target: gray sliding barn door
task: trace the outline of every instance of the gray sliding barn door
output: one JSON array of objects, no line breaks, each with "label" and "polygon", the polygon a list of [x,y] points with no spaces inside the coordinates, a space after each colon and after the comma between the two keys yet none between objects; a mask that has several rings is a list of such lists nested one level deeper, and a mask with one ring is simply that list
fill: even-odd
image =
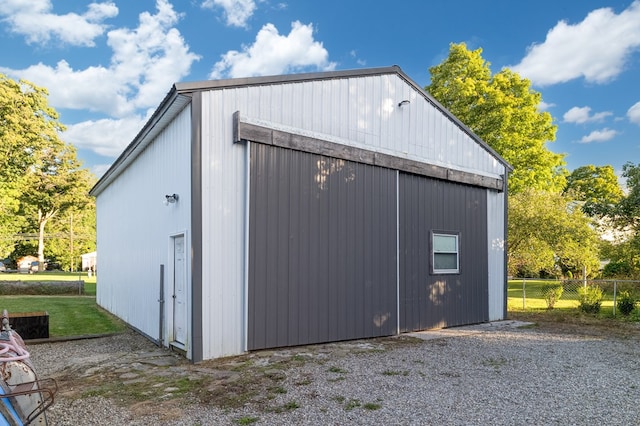
[{"label": "gray sliding barn door", "polygon": [[[406,332],[484,322],[488,321],[487,218],[486,189],[432,179],[400,172],[399,182],[400,250],[400,332]],[[432,255],[431,240],[433,232],[458,235],[459,273],[435,274],[432,269]]]},{"label": "gray sliding barn door", "polygon": [[248,295],[248,350],[390,335],[397,331],[396,204],[396,171],[252,142],[250,156],[249,284]]}]

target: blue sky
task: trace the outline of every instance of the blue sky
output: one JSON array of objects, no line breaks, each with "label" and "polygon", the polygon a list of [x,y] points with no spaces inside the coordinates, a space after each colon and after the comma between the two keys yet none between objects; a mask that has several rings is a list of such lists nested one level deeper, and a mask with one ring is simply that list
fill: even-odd
[{"label": "blue sky", "polygon": [[77,146],[80,159],[99,176],[133,138],[175,82],[398,65],[421,86],[429,84],[429,68],[445,60],[451,43],[465,42],[470,49],[481,48],[494,73],[507,66],[530,79],[543,98],[542,108],[552,113],[558,128],[556,141],[548,145],[551,150],[564,154],[569,170],[586,164],[612,165],[618,174],[626,161],[640,163],[640,0],[612,1],[585,0],[570,2],[543,0],[532,2],[459,0],[341,1],[201,0],[116,0],[106,1],[2,0],[0,11],[0,72],[16,79],[24,78],[49,90],[49,103],[56,108],[68,129],[62,138]]}]

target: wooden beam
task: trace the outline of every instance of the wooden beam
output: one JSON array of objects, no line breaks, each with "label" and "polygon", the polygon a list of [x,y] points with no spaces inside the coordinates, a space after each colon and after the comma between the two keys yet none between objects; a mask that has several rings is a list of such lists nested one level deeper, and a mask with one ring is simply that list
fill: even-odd
[{"label": "wooden beam", "polygon": [[248,141],[276,146],[335,158],[365,164],[373,165],[452,182],[487,188],[501,192],[504,190],[503,180],[499,178],[493,178],[473,173],[466,172],[382,153],[297,134],[253,124],[242,122],[238,111],[233,115],[234,125],[234,143]]}]

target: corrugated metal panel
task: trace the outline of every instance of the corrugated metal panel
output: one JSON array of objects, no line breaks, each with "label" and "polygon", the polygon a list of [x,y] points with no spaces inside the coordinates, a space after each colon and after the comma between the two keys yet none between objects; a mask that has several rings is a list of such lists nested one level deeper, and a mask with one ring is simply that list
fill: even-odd
[{"label": "corrugated metal panel", "polygon": [[201,226],[202,256],[202,323],[203,359],[239,354],[245,351],[244,289],[245,279],[245,217],[247,186],[246,146],[233,144],[231,114],[230,109],[239,103],[247,107],[249,103],[246,93],[233,93],[230,97],[227,90],[222,90],[212,97],[210,92],[202,93],[202,180],[202,222]]},{"label": "corrugated metal panel", "polygon": [[[100,260],[97,294],[98,304],[153,338],[158,338],[159,322],[159,306],[158,301],[161,263],[168,266],[164,269],[168,272],[169,234],[189,231],[190,205],[190,108],[186,108],[137,158],[136,166],[127,168],[97,196],[97,215],[98,253]],[[178,203],[167,206],[163,205],[164,195],[176,193],[180,196]],[[172,294],[169,289],[165,289],[166,296]],[[167,328],[172,327],[169,320]],[[171,281],[165,278],[167,284]]]},{"label": "corrugated metal panel", "polygon": [[[402,332],[483,322],[488,320],[487,255],[486,247],[487,235],[487,198],[483,189],[401,173],[399,183],[400,229],[400,328]],[[431,234],[435,231],[459,232],[459,252],[460,274],[432,274],[430,270],[431,249],[430,244]]]},{"label": "corrugated metal panel", "polygon": [[251,144],[251,186],[248,350],[390,335],[396,332],[396,242],[395,171],[260,144]]},{"label": "corrugated metal panel", "polygon": [[[246,117],[269,122],[275,127],[280,126],[289,127],[310,134],[322,135],[324,139],[399,155],[433,164],[499,177],[505,173],[504,165],[493,156],[396,74],[347,78],[340,80],[319,80],[277,85],[232,88],[210,92],[214,103],[224,106],[232,103]],[[401,107],[397,104],[404,99],[412,100],[410,104]],[[226,120],[235,111],[229,111],[222,119]]]},{"label": "corrugated metal panel", "polygon": [[155,112],[136,137],[126,148],[91,190],[91,194],[96,196],[114,180],[124,170],[132,163],[134,162],[137,157],[174,118],[184,110],[185,106],[189,104],[191,96],[177,95],[173,87],[161,105]]},{"label": "corrugated metal panel", "polygon": [[505,295],[505,287],[506,283],[505,270],[505,244],[506,240],[505,231],[505,193],[500,193],[487,191],[487,209],[488,255],[488,273],[489,295],[489,320],[493,321],[505,319],[505,310],[506,306]]}]

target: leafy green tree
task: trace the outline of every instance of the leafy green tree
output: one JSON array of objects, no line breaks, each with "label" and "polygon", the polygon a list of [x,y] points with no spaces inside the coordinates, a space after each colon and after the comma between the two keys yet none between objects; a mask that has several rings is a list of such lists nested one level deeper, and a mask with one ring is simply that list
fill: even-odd
[{"label": "leafy green tree", "polygon": [[602,256],[611,262],[605,267],[604,274],[610,277],[640,279],[640,164],[626,163],[623,167],[622,175],[626,180],[627,192],[608,213],[608,217],[621,232],[621,237],[612,244],[606,246]]},{"label": "leafy green tree", "polygon": [[95,204],[91,198],[90,203],[82,208],[73,208],[69,209],[53,219],[50,225],[48,233],[49,237],[45,249],[45,258],[54,260],[60,264],[63,270],[76,271],[80,269],[80,256],[85,253],[91,252],[96,250],[96,227]]},{"label": "leafy green tree", "polygon": [[7,257],[16,247],[15,235],[26,225],[24,217],[20,215],[20,195],[23,188],[22,183],[24,175],[29,168],[35,164],[39,152],[51,143],[59,143],[58,133],[65,128],[58,120],[58,113],[48,105],[47,91],[24,80],[17,82],[0,73],[0,142],[0,211],[0,257]]},{"label": "leafy green tree", "polygon": [[609,261],[603,270],[603,278],[640,279],[640,236],[634,235],[620,241],[612,242],[604,242],[600,257]]},{"label": "leafy green tree", "polygon": [[567,178],[567,184],[564,192],[569,193],[578,200],[584,203],[582,207],[583,211],[589,215],[604,215],[623,198],[623,194],[612,166],[602,166],[586,165],[575,169]]},{"label": "leafy green tree", "polygon": [[23,218],[18,214],[20,205],[18,198],[20,193],[15,182],[0,182],[0,260],[8,257],[15,247],[15,240],[14,236],[19,229],[23,226],[24,222]]},{"label": "leafy green tree", "polygon": [[[58,114],[48,103],[48,91],[24,80],[16,81],[0,74],[0,182],[0,256],[5,257],[10,251],[15,256],[21,254],[32,254],[36,246],[41,268],[44,264],[45,254],[50,255],[55,253],[45,248],[45,241],[55,240],[46,234],[47,226],[58,227],[56,220],[72,210],[76,211],[81,223],[95,224],[95,208],[88,192],[95,179],[88,170],[82,169],[73,146],[64,143],[59,136],[65,127],[58,121]],[[95,245],[95,236],[92,242],[88,242],[88,246]],[[82,232],[90,238],[92,232]],[[32,234],[38,235],[34,242]]]},{"label": "leafy green tree", "polygon": [[9,182],[15,182],[35,160],[33,154],[52,142],[59,142],[58,133],[64,130],[64,126],[58,121],[58,114],[48,103],[48,93],[46,89],[38,87],[27,81],[21,80],[17,82],[0,73],[0,141],[0,185]]},{"label": "leafy green tree", "polygon": [[626,180],[626,185],[628,192],[626,196],[622,198],[616,207],[614,214],[615,214],[619,227],[631,229],[638,236],[640,236],[640,164],[636,165],[629,162],[623,166],[622,175]]},{"label": "leafy green tree", "polygon": [[562,190],[565,185],[566,172],[563,155],[554,153],[547,148],[546,144],[555,140],[556,127],[550,114],[539,110],[541,94],[531,89],[530,81],[505,68],[492,76],[488,63],[481,57],[482,49],[471,51],[467,49],[465,43],[451,44],[449,55],[442,63],[430,68],[431,82],[425,89],[458,118],[513,166],[514,170],[509,179],[509,193],[517,193],[529,188],[554,192]]},{"label": "leafy green tree", "polygon": [[80,209],[88,206],[90,202],[88,193],[93,179],[89,171],[81,168],[76,156],[75,148],[67,144],[55,144],[50,142],[48,147],[40,150],[36,163],[29,168],[21,181],[22,191],[20,196],[21,206],[21,212],[38,235],[38,248],[37,253],[41,269],[44,265],[45,257],[45,228],[52,219],[72,208]]},{"label": "leafy green tree", "polygon": [[521,276],[537,276],[541,271],[554,276],[571,273],[573,275],[581,273],[584,265],[591,274],[599,269],[599,239],[591,224],[590,218],[570,199],[558,193],[528,189],[511,196],[509,200],[508,245],[508,266],[510,275]]}]

